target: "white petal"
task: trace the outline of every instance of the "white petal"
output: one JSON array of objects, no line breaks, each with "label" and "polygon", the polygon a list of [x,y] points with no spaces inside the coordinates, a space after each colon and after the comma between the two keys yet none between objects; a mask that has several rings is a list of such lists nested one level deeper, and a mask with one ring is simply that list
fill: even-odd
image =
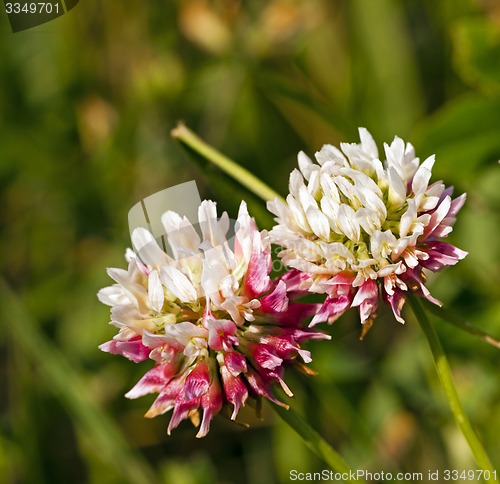
[{"label": "white petal", "polygon": [[304,211],[305,213],[309,207],[317,208],[318,206],[316,201],[312,195],[307,189],[308,188],[304,185],[300,187],[299,191],[299,195],[298,199],[300,202]]},{"label": "white petal", "polygon": [[283,222],[287,223],[292,219],[289,207],[283,202],[280,199],[276,198],[273,200],[267,202],[267,209],[272,213],[277,216],[277,222]]},{"label": "white petal", "polygon": [[361,145],[364,152],[374,159],[378,159],[378,149],[376,144],[371,134],[366,128],[360,127],[358,130],[360,135]]},{"label": "white petal", "polygon": [[320,184],[323,191],[323,199],[326,198],[332,199],[336,204],[340,204],[340,197],[337,186],[336,186],[331,175],[324,173],[320,174]]},{"label": "white petal", "polygon": [[408,199],[408,207],[406,212],[402,216],[400,222],[400,228],[399,233],[400,237],[405,237],[408,233],[412,224],[416,218],[417,212],[417,207],[414,199]]},{"label": "white petal", "polygon": [[303,177],[299,170],[295,169],[291,172],[289,180],[289,190],[292,195],[296,198],[298,199],[299,197],[299,192],[301,188],[305,186]]},{"label": "white petal", "polygon": [[209,297],[215,305],[219,305],[222,302],[219,291],[222,281],[229,273],[229,269],[222,252],[218,247],[205,252],[205,257],[203,261],[201,284],[204,295]]},{"label": "white petal", "polygon": [[161,312],[164,302],[164,294],[163,287],[161,283],[159,275],[157,270],[153,270],[149,275],[148,280],[148,288],[149,300],[151,308],[158,313]]},{"label": "white petal", "polygon": [[411,237],[406,236],[398,239],[393,249],[391,256],[392,260],[395,261],[407,247],[412,245],[412,242]]},{"label": "white petal", "polygon": [[387,160],[387,166],[395,168],[401,176],[403,176],[402,169],[402,161],[404,156],[405,150],[405,145],[403,140],[396,136],[390,146],[384,143],[384,149],[386,154]]},{"label": "white petal", "polygon": [[381,220],[377,213],[369,209],[365,208],[361,208],[357,210],[355,215],[356,221],[365,231],[369,235],[373,234],[376,230],[380,230],[381,226]]},{"label": "white petal", "polygon": [[439,197],[437,196],[428,197],[430,196],[424,196],[424,197],[420,204],[418,208],[419,211],[426,211],[433,210],[436,206],[439,201]]},{"label": "white petal", "polygon": [[397,171],[391,166],[388,171],[389,177],[389,186],[388,201],[393,207],[398,208],[402,206],[406,199],[406,189]]},{"label": "white petal", "polygon": [[172,211],[167,211],[162,215],[161,220],[166,232],[167,238],[175,259],[179,260],[183,257],[188,257],[199,253],[200,237],[192,225],[186,217],[180,217],[180,215]]},{"label": "white petal", "polygon": [[199,221],[203,235],[203,240],[208,241],[215,247],[223,244],[226,240],[226,234],[228,227],[228,217],[223,215],[218,222],[217,217],[216,204],[212,201],[208,200],[204,200],[200,206],[198,212]]},{"label": "white petal", "polygon": [[128,273],[126,270],[118,268],[108,268],[107,270],[107,274],[115,281],[123,286],[127,286],[127,285],[131,284]]},{"label": "white petal", "polygon": [[122,287],[118,285],[107,287],[100,290],[97,295],[98,299],[103,303],[109,306],[121,305],[125,305],[133,303],[130,299],[127,291],[125,291]]},{"label": "white petal", "polygon": [[141,317],[136,307],[131,305],[125,306],[116,306],[112,307],[111,312],[111,320],[114,324],[114,325],[119,327],[125,325],[129,326],[133,326],[134,322],[141,319]]},{"label": "white petal", "polygon": [[133,251],[129,248],[126,249],[125,258],[128,263],[129,263],[133,260],[136,260],[136,255],[134,251]]},{"label": "white petal", "polygon": [[[155,348],[160,347],[166,344],[175,344],[176,340],[168,335],[152,333],[148,330],[144,330],[142,334],[142,343],[146,346],[150,348]],[[167,325],[166,327],[175,326],[173,325]]]},{"label": "white petal", "polygon": [[347,166],[347,161],[345,157],[341,151],[337,148],[329,144],[325,144],[318,153],[316,151],[315,157],[317,161],[320,165],[324,165],[328,161],[333,161],[336,165],[343,166]]},{"label": "white petal", "polygon": [[238,212],[237,222],[240,230],[244,228],[250,227],[253,223],[253,221],[248,212],[248,208],[246,203],[245,201],[241,201]]},{"label": "white petal", "polygon": [[153,266],[168,264],[170,259],[166,253],[161,249],[152,234],[147,230],[141,227],[134,229],[132,236],[132,242],[135,249],[143,262],[148,265]]},{"label": "white petal", "polygon": [[360,237],[360,228],[359,224],[355,220],[355,213],[353,209],[349,206],[345,204],[341,204],[339,208],[338,214],[337,223],[343,232],[350,240],[355,241],[359,241]]},{"label": "white petal", "polygon": [[375,195],[375,196],[382,197],[382,192],[377,184],[373,180],[373,179],[368,176],[364,173],[357,171],[345,169],[341,169],[341,173],[345,173],[353,179],[354,183],[357,188],[367,190]]},{"label": "white petal", "polygon": [[328,220],[330,225],[331,230],[338,234],[343,234],[337,223],[339,204],[331,198],[323,197],[320,202],[321,210]]},{"label": "white petal", "polygon": [[313,207],[309,207],[306,212],[307,219],[310,226],[315,235],[325,240],[329,240],[330,230],[330,226],[327,217],[318,209]]},{"label": "white petal", "polygon": [[381,255],[382,245],[382,233],[379,229],[371,235],[370,240],[370,250],[372,255],[377,259],[379,259]]},{"label": "white petal", "polygon": [[415,174],[412,183],[412,190],[415,195],[423,193],[426,190],[431,177],[431,171],[435,161],[435,157],[436,156],[432,155],[423,162],[418,169]]},{"label": "white petal", "polygon": [[334,181],[337,186],[344,196],[352,202],[350,203],[355,203],[354,196],[355,196],[355,192],[353,184],[349,180],[343,176],[335,176]]},{"label": "white petal", "polygon": [[371,157],[363,150],[361,145],[358,145],[354,143],[341,143],[340,145],[342,150],[347,156],[349,160],[349,165],[353,168],[360,171],[364,172],[371,176],[374,172],[374,168],[371,162]]},{"label": "white petal", "polygon": [[388,187],[388,178],[386,170],[385,170],[381,161],[377,159],[378,160],[373,160],[372,164],[374,166],[377,178],[377,183],[380,188],[384,189]]},{"label": "white petal", "polygon": [[175,268],[170,266],[163,266],[160,270],[160,279],[168,291],[183,302],[194,302],[197,298],[197,293],[191,281],[182,272]]},{"label": "white petal", "polygon": [[399,262],[394,264],[390,264],[385,266],[377,272],[377,276],[380,277],[385,277],[391,274],[396,273],[401,268],[402,262]]},{"label": "white petal", "polygon": [[180,322],[180,323],[165,326],[165,332],[167,337],[171,337],[183,345],[186,346],[192,338],[208,338],[208,331],[205,329],[190,322]]},{"label": "white petal", "polygon": [[147,292],[145,288],[141,285],[135,283],[131,278],[128,272],[122,269],[114,268],[108,268],[107,271],[108,275],[120,285],[126,293],[131,301],[135,304],[140,304],[147,296]]},{"label": "white petal", "polygon": [[312,232],[309,226],[303,209],[300,203],[290,194],[286,197],[286,200],[297,225],[305,232]]},{"label": "white petal", "polygon": [[236,258],[241,262],[243,259],[247,265],[252,255],[253,240],[252,235],[257,229],[256,225],[252,218],[249,216],[246,203],[242,201],[239,208],[238,217],[235,226],[235,247],[234,251]]},{"label": "white petal", "polygon": [[320,172],[321,171],[317,170],[312,172],[307,187],[307,189],[312,196],[316,199],[320,197],[321,196],[321,192],[319,180],[320,180]]},{"label": "white petal", "polygon": [[303,175],[306,180],[309,180],[311,174],[314,169],[317,168],[317,165],[314,165],[311,159],[302,151],[301,150],[298,154],[298,160],[299,168]]}]

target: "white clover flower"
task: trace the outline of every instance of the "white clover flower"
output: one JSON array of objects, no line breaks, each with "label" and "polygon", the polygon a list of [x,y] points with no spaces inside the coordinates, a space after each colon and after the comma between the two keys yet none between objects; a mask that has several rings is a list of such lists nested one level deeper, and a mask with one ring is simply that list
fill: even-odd
[{"label": "white clover flower", "polygon": [[316,163],[301,151],[298,156],[299,169],[294,169],[290,176],[289,193],[285,203],[277,199],[268,203],[268,208],[276,217],[277,224],[270,232],[271,241],[285,248],[279,254],[284,264],[298,272],[298,277],[287,276],[298,288],[329,295],[311,324],[327,321],[331,323],[350,307],[359,307],[361,321],[369,328],[377,314],[379,295],[390,304],[397,320],[403,322],[400,312],[405,300],[404,293],[410,289],[439,305],[425,287],[423,269],[436,270],[453,264],[466,256],[465,252],[447,243],[437,241],[450,233],[456,220],[456,215],[465,201],[465,194],[451,200],[453,188],[446,188],[441,181],[429,185],[435,156],[431,156],[422,163],[416,158],[413,146],[396,137],[390,145],[384,144],[386,161],[381,161],[377,147],[370,133],[365,128],[359,128],[361,144],[342,143],[339,149],[327,144],[315,155]]}]

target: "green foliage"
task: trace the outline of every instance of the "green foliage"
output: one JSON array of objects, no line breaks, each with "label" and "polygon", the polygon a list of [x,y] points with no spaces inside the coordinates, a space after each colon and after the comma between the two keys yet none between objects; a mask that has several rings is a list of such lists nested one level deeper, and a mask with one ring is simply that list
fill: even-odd
[{"label": "green foliage", "polygon": [[489,91],[500,95],[500,26],[488,21],[483,18],[472,18],[457,22],[455,27],[454,40],[456,51],[456,64],[457,68],[465,80],[473,86],[488,92]]},{"label": "green foliage", "polygon": [[418,139],[418,145],[423,156],[435,152],[438,159],[434,173],[436,177],[443,178],[446,182],[459,184],[476,178],[482,175],[482,168],[500,158],[500,139],[498,135],[500,128],[500,118],[498,114],[500,107],[500,98],[491,99],[475,93],[461,96],[455,99],[435,114],[427,118],[422,123]]},{"label": "green foliage", "polygon": [[[262,228],[273,223],[261,201],[214,167],[199,163],[168,134],[179,120],[281,194],[286,194],[288,176],[301,149],[312,155],[323,144],[357,140],[356,127],[365,125],[381,143],[398,135],[413,142],[421,159],[436,152],[435,177],[468,193],[468,201],[450,239],[471,255],[431,281],[431,291],[457,314],[496,336],[500,335],[500,191],[500,39],[496,2],[470,0],[422,1],[317,0],[130,2],[83,2],[55,22],[13,35],[4,16],[0,16],[0,204],[2,289],[0,378],[4,389],[0,421],[0,474],[8,483],[101,482],[257,483],[287,482],[289,469],[312,472],[325,466],[264,407],[262,422],[249,412],[242,415],[252,428],[245,430],[219,417],[206,439],[196,440],[188,422],[166,437],[167,415],[149,421],[142,417],[151,399],[127,400],[122,396],[149,367],[101,353],[96,347],[113,336],[107,308],[96,301],[96,290],[110,283],[104,267],[124,267],[123,252],[129,244],[127,212],[138,200],[169,186],[196,178],[203,197],[211,197],[233,217],[243,196]],[[292,404],[355,469],[417,472],[444,468],[475,469],[446,407],[421,330],[411,316],[404,327],[383,311],[363,343],[359,342],[359,321],[350,313],[326,329],[334,340],[310,343],[317,378],[291,374]],[[500,393],[497,349],[433,317],[431,321],[442,339],[466,411],[499,469]]]}]

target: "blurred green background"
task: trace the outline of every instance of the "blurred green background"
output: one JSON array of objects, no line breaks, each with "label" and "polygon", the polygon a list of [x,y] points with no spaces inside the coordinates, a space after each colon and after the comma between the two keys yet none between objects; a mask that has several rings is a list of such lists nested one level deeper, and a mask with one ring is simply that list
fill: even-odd
[{"label": "blurred green background", "polygon": [[[212,167],[194,160],[168,134],[180,118],[210,143],[242,164],[283,194],[300,148],[312,155],[323,144],[357,140],[356,126],[367,126],[380,145],[398,135],[413,143],[421,159],[436,152],[435,176],[469,196],[450,241],[471,253],[466,260],[430,281],[431,291],[455,312],[493,334],[500,335],[500,165],[500,3],[495,0],[299,0],[120,2],[84,0],[64,17],[28,31],[12,34],[5,13],[0,13],[0,200],[1,204],[0,363],[0,483],[259,483],[288,482],[289,470],[312,471],[325,468],[265,405],[263,422],[246,415],[253,425],[248,431],[217,417],[207,438],[198,441],[188,421],[167,438],[168,415],[149,420],[142,417],[153,397],[130,401],[122,396],[149,367],[98,351],[97,346],[113,336],[108,309],[96,300],[96,291],[110,283],[104,268],[126,266],[122,255],[129,244],[127,211],[143,197],[175,184],[195,178],[204,197],[212,197],[234,218],[240,198],[246,198],[262,229],[273,224],[262,203]],[[423,334],[408,310],[405,327],[384,312],[361,344],[357,316],[350,313],[328,328],[334,340],[310,344],[318,377],[287,376],[296,395],[292,402],[356,470],[425,472],[429,469],[476,469],[476,465],[455,425],[441,391]],[[496,467],[500,470],[500,384],[498,350],[440,321],[433,319],[450,359],[461,398]]]}]

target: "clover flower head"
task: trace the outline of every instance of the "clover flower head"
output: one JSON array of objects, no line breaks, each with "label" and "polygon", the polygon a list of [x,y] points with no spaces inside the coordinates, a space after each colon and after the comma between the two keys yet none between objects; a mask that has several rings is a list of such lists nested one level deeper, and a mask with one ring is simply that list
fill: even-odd
[{"label": "clover flower head", "polygon": [[170,252],[163,250],[151,233],[143,228],[134,229],[132,240],[135,251],[127,250],[128,270],[109,269],[108,274],[117,283],[98,292],[98,298],[111,307],[111,324],[119,328],[118,334],[110,341],[100,346],[103,351],[122,355],[135,362],[151,359],[156,363],[125,396],[135,398],[151,393],[159,393],[145,417],[153,417],[173,410],[167,433],[189,417],[196,426],[200,421],[200,408],[203,413],[197,437],[204,437],[208,431],[211,419],[225,407],[231,407],[233,420],[249,398],[258,399],[263,397],[280,404],[272,394],[272,384],[278,381],[287,394],[292,395],[284,380],[284,368],[291,365],[310,372],[304,364],[311,361],[310,353],[300,346],[305,340],[330,338],[315,330],[301,328],[301,321],[315,313],[317,307],[291,301],[284,280],[272,281],[269,275],[272,265],[269,236],[265,231],[259,233],[254,220],[249,216],[245,202],[241,204],[232,239],[228,237],[231,224],[226,212],[218,220],[215,202],[204,201],[199,208],[199,233],[188,219],[172,211],[163,214],[162,219]]},{"label": "clover flower head", "polygon": [[327,321],[331,323],[350,307],[358,307],[361,321],[365,325],[363,334],[368,330],[377,314],[380,297],[390,305],[397,320],[404,323],[401,313],[407,291],[413,291],[436,304],[440,304],[429,292],[425,285],[424,269],[436,271],[465,257],[467,253],[439,239],[446,237],[452,230],[457,213],[465,202],[465,194],[452,200],[453,187],[446,188],[440,180],[429,185],[434,159],[433,155],[421,163],[415,155],[413,146],[396,137],[390,145],[384,143],[385,161],[381,161],[377,147],[370,133],[365,128],[359,128],[361,144],[342,143],[340,149],[327,144],[315,155],[316,163],[301,151],[298,156],[299,169],[292,170],[286,203],[276,199],[268,203],[268,208],[276,217],[277,224],[270,232],[271,241],[283,247],[280,256],[284,264],[296,271],[288,274],[289,288],[307,289],[311,292],[327,294],[327,298],[311,324]]}]

